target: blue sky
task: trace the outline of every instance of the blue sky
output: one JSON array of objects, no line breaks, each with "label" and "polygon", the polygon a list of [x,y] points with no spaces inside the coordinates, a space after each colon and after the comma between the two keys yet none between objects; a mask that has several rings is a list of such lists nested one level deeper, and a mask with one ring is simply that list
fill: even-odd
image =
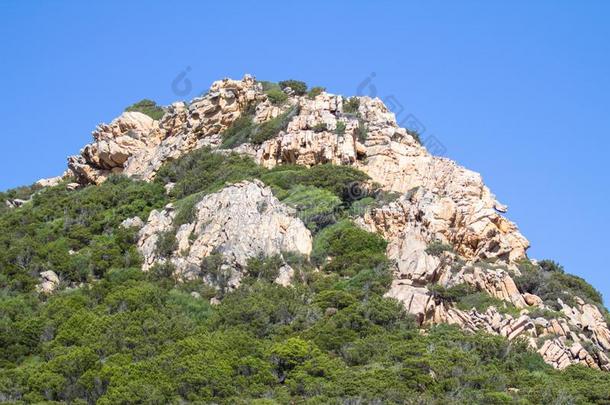
[{"label": "blue sky", "polygon": [[[128,105],[142,98],[151,98],[162,104],[193,97],[206,89],[212,81],[226,76],[238,78],[247,72],[265,80],[300,79],[340,94],[375,93],[403,111],[400,120],[410,115],[425,127],[424,138],[434,135],[445,155],[482,174],[497,198],[510,206],[509,215],[532,242],[531,257],[558,259],[568,271],[586,278],[604,294],[607,303],[610,293],[607,256],[609,241],[608,153],[610,129],[610,3],[554,1],[376,2],[245,2],[224,1],[209,5],[202,2],[109,1],[101,2],[4,0],[0,4],[0,67],[2,135],[0,139],[0,190],[33,182],[39,178],[57,175],[64,170],[66,156],[79,152],[98,122],[109,122]],[[183,71],[191,86],[187,93],[184,80],[171,85]]]}]

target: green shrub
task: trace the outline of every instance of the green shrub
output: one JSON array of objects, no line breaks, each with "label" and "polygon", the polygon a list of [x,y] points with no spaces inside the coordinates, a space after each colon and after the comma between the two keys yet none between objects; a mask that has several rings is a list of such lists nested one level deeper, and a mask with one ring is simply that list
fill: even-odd
[{"label": "green shrub", "polygon": [[223,141],[221,147],[226,149],[233,148],[242,144],[248,142],[255,128],[255,125],[253,121],[253,116],[248,114],[244,114],[234,121],[232,125],[224,131],[222,135]]},{"label": "green shrub", "polygon": [[37,282],[38,273],[45,270],[53,270],[67,283],[85,281],[92,275],[98,276],[113,267],[138,265],[140,260],[134,244],[135,234],[118,227],[122,220],[136,216],[146,218],[152,209],[162,206],[166,203],[165,191],[161,185],[133,181],[122,177],[113,176],[100,186],[92,186],[71,192],[61,186],[43,189],[33,195],[31,203],[17,210],[10,210],[0,214],[0,225],[5,230],[0,238],[0,286],[11,290],[26,291],[31,290]]},{"label": "green shrub", "polygon": [[279,270],[284,264],[282,259],[278,254],[270,257],[263,257],[261,256],[249,259],[247,266],[247,272],[250,277],[259,280],[264,280],[268,282],[273,282],[279,275]]},{"label": "green shrub", "polygon": [[326,91],[326,88],[322,87],[314,87],[308,91],[308,98],[313,99],[314,99],[319,95]]},{"label": "green shrub", "polygon": [[169,258],[174,252],[177,248],[178,244],[176,237],[176,230],[172,228],[170,230],[160,233],[158,236],[156,247],[156,251],[157,255],[165,258]]},{"label": "green shrub", "polygon": [[601,294],[583,279],[563,272],[563,267],[555,262],[546,260],[541,262],[541,265],[535,267],[530,261],[522,262],[519,267],[521,275],[514,278],[515,283],[521,292],[525,292],[537,295],[548,305],[557,310],[562,309],[556,300],[560,299],[565,303],[572,306],[577,305],[573,297],[577,296],[596,305],[603,306],[603,300]]},{"label": "green shrub", "polygon": [[279,84],[280,88],[283,89],[289,87],[293,90],[296,95],[301,96],[306,94],[308,85],[304,82],[296,80],[286,80],[284,81],[280,81]]},{"label": "green shrub", "polygon": [[275,89],[282,90],[278,83],[267,81],[259,81],[260,84],[261,82],[263,92],[267,92],[268,90]]},{"label": "green shrub", "polygon": [[[324,265],[325,271],[335,272],[341,275],[353,276],[362,271],[386,266],[385,250],[387,245],[386,241],[376,234],[370,233],[357,227],[350,220],[344,220],[322,230],[314,240],[312,259],[317,264]],[[326,259],[330,257],[330,262]]]},{"label": "green shrub", "polygon": [[485,292],[475,292],[461,297],[458,301],[457,306],[461,309],[467,311],[474,308],[481,313],[486,311],[491,305],[497,308],[500,313],[508,313],[514,316],[519,316],[519,310],[515,306],[508,302],[491,296]]},{"label": "green shrub", "polygon": [[335,132],[338,135],[344,135],[346,130],[346,125],[345,123],[341,121],[337,121]]},{"label": "green shrub", "polygon": [[538,264],[541,270],[548,272],[566,273],[565,272],[563,266],[556,262],[552,260],[541,260]]},{"label": "green shrub", "polygon": [[261,176],[261,179],[267,184],[274,185],[285,190],[290,189],[293,185],[298,184],[306,186],[312,186],[330,191],[345,202],[352,201],[354,196],[353,190],[349,187],[355,184],[364,183],[370,179],[368,175],[357,169],[351,166],[340,166],[328,164],[324,164],[307,168],[296,166],[279,166]]},{"label": "green shrub", "polygon": [[449,244],[445,244],[438,240],[436,240],[429,243],[425,251],[427,254],[438,257],[442,255],[443,252],[453,252],[453,247]]},{"label": "green shrub", "polygon": [[359,120],[359,124],[356,130],[356,136],[359,142],[363,143],[367,140],[368,136],[368,130],[364,120],[360,119]]},{"label": "green shrub", "polygon": [[140,112],[147,115],[155,120],[160,120],[163,116],[165,114],[165,110],[161,107],[157,105],[154,101],[148,99],[144,99],[126,108],[125,111],[131,111]]},{"label": "green shrub", "polygon": [[324,132],[328,130],[327,124],[325,123],[319,123],[313,126],[315,127],[312,128],[315,133],[317,133]]},{"label": "green shrub", "polygon": [[253,132],[251,138],[251,142],[255,144],[261,144],[270,139],[277,137],[281,131],[286,129],[292,118],[298,114],[298,107],[293,107],[286,112],[278,116],[259,125]]},{"label": "green shrub", "polygon": [[340,199],[330,191],[312,186],[307,186],[299,185],[290,189],[287,195],[282,201],[297,210],[297,214],[311,231],[316,232],[325,227],[335,222],[338,209],[342,203]]},{"label": "green shrub", "polygon": [[428,289],[433,296],[438,300],[445,302],[457,303],[462,297],[476,293],[476,291],[473,287],[467,284],[464,283],[449,287],[445,287],[439,284],[434,284],[428,285]]},{"label": "green shrub", "polygon": [[265,92],[270,102],[274,105],[279,105],[277,106],[284,104],[287,100],[288,99],[288,95],[282,90],[274,88],[273,88]]},{"label": "green shrub", "polygon": [[176,183],[171,193],[176,198],[184,198],[197,193],[211,193],[219,190],[227,183],[233,183],[257,177],[262,169],[250,158],[233,153],[227,154],[214,153],[209,149],[204,148],[193,151],[177,160],[166,163],[159,171],[155,180],[156,184]]},{"label": "green shrub", "polygon": [[360,99],[357,97],[351,97],[347,99],[344,99],[343,106],[343,112],[347,114],[357,114],[360,106]]}]

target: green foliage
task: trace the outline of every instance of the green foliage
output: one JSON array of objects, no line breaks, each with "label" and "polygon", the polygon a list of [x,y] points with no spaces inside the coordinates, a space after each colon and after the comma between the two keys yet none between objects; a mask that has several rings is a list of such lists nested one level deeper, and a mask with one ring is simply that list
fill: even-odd
[{"label": "green foliage", "polygon": [[131,111],[140,112],[147,115],[155,120],[160,120],[163,116],[165,114],[165,110],[161,107],[157,105],[154,101],[148,99],[144,99],[126,108],[125,111]]},{"label": "green foliage", "polygon": [[210,149],[203,148],[190,153],[178,160],[165,164],[159,171],[155,181],[158,184],[177,183],[171,193],[173,197],[181,199],[197,193],[211,193],[219,190],[227,183],[233,183],[256,177],[262,170],[251,159],[234,153],[226,154],[213,153]]},{"label": "green foliage", "polygon": [[278,105],[278,106],[283,104],[287,101],[288,97],[288,96],[283,90],[275,88],[273,88],[265,92],[270,102],[274,105]]},{"label": "green foliage", "polygon": [[386,266],[385,250],[388,243],[377,235],[361,229],[348,220],[344,220],[322,230],[315,238],[312,254],[312,260],[319,265],[324,265],[325,271],[335,272],[343,276],[354,276],[364,270],[370,270]]},{"label": "green foliage", "polygon": [[601,294],[583,279],[579,277],[565,273],[562,266],[553,261],[542,260],[537,267],[528,261],[522,262],[520,266],[521,275],[514,278],[516,284],[520,291],[537,295],[548,305],[557,310],[562,309],[556,300],[560,299],[567,304],[575,306],[574,296],[578,296],[586,301],[597,305],[603,308],[603,300]]},{"label": "green foliage", "polygon": [[313,186],[322,189],[328,190],[346,202],[352,200],[350,185],[368,181],[370,177],[361,171],[350,166],[338,166],[327,164],[314,166],[309,169],[297,166],[279,166],[261,176],[261,179],[267,184],[286,190],[290,189],[293,185],[298,184],[306,186]]},{"label": "green foliage", "polygon": [[171,229],[161,233],[158,236],[156,247],[156,253],[161,257],[169,258],[176,249],[177,249],[178,243],[176,238],[175,229]]},{"label": "green foliage", "polygon": [[508,313],[514,316],[519,316],[519,309],[510,303],[508,302],[491,296],[485,292],[475,292],[470,294],[462,296],[458,301],[457,306],[463,310],[469,310],[474,308],[481,313],[486,311],[491,305],[497,308],[500,313]]},{"label": "green foliage", "polygon": [[344,135],[346,130],[346,126],[345,122],[341,121],[337,121],[335,132],[338,135]]},{"label": "green foliage", "polygon": [[284,265],[282,258],[278,255],[268,257],[260,257],[252,258],[248,261],[247,270],[248,275],[258,280],[264,280],[268,282],[273,282],[278,277],[280,268]]},{"label": "green foliage", "polygon": [[357,97],[351,97],[343,101],[343,112],[347,114],[357,114],[360,106],[360,99]]},{"label": "green foliage", "polygon": [[130,267],[139,264],[140,259],[135,247],[135,231],[120,228],[119,224],[125,219],[136,216],[146,218],[152,209],[163,205],[166,197],[162,185],[134,181],[119,177],[112,177],[102,185],[89,187],[71,192],[60,186],[42,190],[33,196],[32,203],[18,209],[10,210],[0,214],[0,225],[4,231],[0,237],[0,287],[18,291],[30,291],[37,281],[38,272],[49,270],[55,271],[65,282],[77,282],[86,280],[93,275],[99,276],[112,267]]},{"label": "green foliage", "polygon": [[306,224],[309,229],[315,232],[335,222],[338,210],[342,203],[340,199],[330,191],[312,186],[297,185],[289,190],[286,197],[282,201],[296,209],[298,217]]},{"label": "green foliage", "polygon": [[277,89],[282,90],[278,83],[267,81],[259,81],[260,84],[261,82],[263,92],[267,92],[269,90],[273,89]]},{"label": "green foliage", "polygon": [[429,243],[426,249],[426,253],[435,256],[441,256],[443,252],[453,252],[453,248],[451,245],[442,243],[441,241],[436,240],[430,243]]},{"label": "green foliage", "polygon": [[360,143],[364,143],[368,137],[368,130],[364,120],[360,119],[358,121],[359,124],[356,130],[356,136],[358,140]]},{"label": "green foliage", "polygon": [[232,125],[222,133],[223,142],[221,146],[226,149],[233,148],[249,141],[251,135],[254,130],[255,126],[252,115],[244,114],[234,121]]},{"label": "green foliage", "polygon": [[296,80],[286,80],[284,81],[280,81],[279,84],[280,88],[283,89],[289,87],[293,90],[296,95],[301,96],[306,94],[308,85],[304,82]]},{"label": "green foliage", "polygon": [[298,114],[298,107],[293,107],[286,112],[276,117],[261,124],[254,129],[250,139],[253,144],[261,144],[267,140],[277,137],[282,130],[285,130],[292,118]]},{"label": "green foliage", "polygon": [[429,285],[428,288],[437,301],[447,302],[456,304],[458,308],[467,311],[474,309],[481,313],[486,311],[491,306],[495,306],[501,313],[508,313],[514,316],[519,315],[519,310],[513,305],[505,301],[493,297],[486,292],[478,291],[473,287],[464,283],[449,287],[444,287],[438,284]]},{"label": "green foliage", "polygon": [[322,122],[317,124],[312,128],[315,133],[317,133],[324,132],[328,130],[327,124]]},{"label": "green foliage", "polygon": [[10,199],[29,200],[32,196],[34,194],[42,189],[42,187],[36,184],[31,185],[19,187],[2,192],[0,192],[0,206],[4,207],[4,202]]},{"label": "green foliage", "polygon": [[321,87],[318,86],[311,88],[307,94],[309,99],[314,99],[319,95],[326,91],[326,89],[325,87]]},{"label": "green foliage", "polygon": [[[345,219],[349,211],[396,198],[394,194],[374,193],[354,198],[350,184],[369,181],[365,174],[348,166],[321,165],[312,168],[281,166],[269,171],[255,165],[250,159],[200,150],[164,166],[156,182],[142,183],[115,176],[100,186],[69,192],[62,187],[41,190],[24,207],[0,213],[0,283],[0,398],[7,403],[137,404],[190,403],[246,404],[297,403],[321,404],[360,403],[610,403],[610,380],[605,372],[574,366],[562,372],[553,369],[523,343],[481,333],[467,333],[454,326],[442,325],[421,330],[399,301],[383,297],[391,283],[385,240]],[[296,208],[316,233],[311,260],[286,251],[278,256],[253,258],[248,262],[239,288],[228,289],[231,270],[227,270],[219,251],[201,262],[202,278],[179,283],[172,264],[159,264],[143,274],[135,248],[136,231],[118,227],[123,220],[137,215],[145,219],[153,208],[162,208],[169,200],[162,185],[169,181],[177,183],[172,196],[178,211],[175,225],[192,221],[193,207],[203,194],[219,190],[225,182],[262,178],[284,202]],[[522,286],[548,293],[555,287],[594,302],[601,298],[581,280],[564,273],[559,265],[542,261],[539,267],[524,261]],[[463,284],[449,288],[430,286],[436,300],[454,302],[459,308],[484,310],[491,304],[510,314],[517,309]],[[44,297],[32,291],[39,270],[54,269],[64,283],[87,281]],[[286,288],[273,283],[284,263],[294,268],[293,286]],[[159,252],[167,257],[175,247],[175,232],[160,237]],[[211,296],[223,299],[219,305],[209,305]],[[446,248],[432,245],[432,254]],[[204,280],[221,286],[214,290]]]},{"label": "green foliage", "polygon": [[550,272],[564,273],[565,272],[563,266],[556,262],[552,260],[541,260],[538,264],[543,271]]}]

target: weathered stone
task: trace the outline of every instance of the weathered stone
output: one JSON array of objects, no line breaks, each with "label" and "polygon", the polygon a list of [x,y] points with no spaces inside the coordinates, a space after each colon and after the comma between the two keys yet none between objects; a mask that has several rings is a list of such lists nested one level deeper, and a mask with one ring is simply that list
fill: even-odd
[{"label": "weathered stone", "polygon": [[48,270],[50,271],[44,271],[40,273],[40,283],[36,286],[36,290],[41,293],[48,294],[54,292],[59,285],[60,281],[58,275],[54,271]]},{"label": "weathered stone", "polygon": [[[312,247],[311,235],[300,219],[296,218],[294,210],[279,202],[273,195],[270,189],[265,187],[260,181],[246,181],[225,187],[219,192],[204,197],[195,207],[195,216],[191,222],[179,225],[173,223],[176,213],[173,206],[168,206],[162,211],[152,211],[146,225],[140,232],[138,247],[144,258],[144,270],[148,270],[155,264],[169,261],[175,266],[177,277],[185,279],[206,276],[206,270],[201,268],[205,258],[215,254],[221,255],[226,267],[220,270],[226,271],[230,286],[236,287],[241,277],[241,270],[245,268],[250,258],[261,256],[270,256],[287,252],[295,252],[305,256],[310,254]],[[159,236],[172,231],[176,236],[175,249],[169,258],[160,256],[157,251]],[[284,266],[281,270],[277,282],[283,285],[289,285],[293,272],[289,266]]]}]

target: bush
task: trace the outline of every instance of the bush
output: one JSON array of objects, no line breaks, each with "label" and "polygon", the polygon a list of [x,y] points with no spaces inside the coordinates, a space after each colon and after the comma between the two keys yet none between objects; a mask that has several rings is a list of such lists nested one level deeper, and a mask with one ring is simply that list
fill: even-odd
[{"label": "bush", "polygon": [[326,88],[322,87],[313,87],[308,93],[308,98],[313,99],[314,99],[319,95],[326,91]]},{"label": "bush", "polygon": [[[387,244],[385,240],[376,234],[370,233],[357,227],[350,220],[344,220],[322,230],[314,240],[312,259],[316,264],[323,265],[326,271],[333,272],[346,276],[354,276],[364,270],[370,270],[381,267],[385,267],[387,263],[385,256],[385,251]],[[330,256],[331,260],[327,260]]]},{"label": "bush", "polygon": [[270,102],[274,105],[278,105],[278,106],[283,104],[287,101],[288,97],[288,95],[282,90],[273,88],[265,92]]},{"label": "bush", "polygon": [[84,281],[93,275],[99,276],[112,267],[138,265],[140,260],[134,244],[135,234],[118,227],[122,220],[136,216],[146,218],[152,209],[166,204],[165,192],[162,186],[113,176],[100,186],[91,186],[75,191],[68,191],[62,186],[43,189],[32,196],[32,203],[15,210],[10,210],[0,214],[0,225],[5,230],[0,238],[0,287],[13,290],[26,291],[33,289],[40,271],[53,270],[67,283]]},{"label": "bush", "polygon": [[157,105],[154,101],[148,99],[144,99],[126,108],[125,111],[132,112],[130,111],[140,112],[147,115],[155,120],[160,120],[163,116],[165,114],[165,110],[161,107]]},{"label": "bush", "polygon": [[270,139],[277,137],[281,131],[286,129],[291,120],[298,114],[298,107],[294,107],[286,112],[278,116],[259,125],[253,132],[251,138],[251,142],[255,144],[261,144]]},{"label": "bush", "polygon": [[227,183],[234,183],[244,180],[258,177],[262,170],[252,159],[235,153],[225,154],[215,153],[206,147],[189,153],[178,160],[167,163],[160,169],[155,180],[156,184],[176,183],[170,195],[176,198],[184,198],[196,193],[211,193],[219,190]]},{"label": "bush", "polygon": [[282,201],[287,204],[296,209],[298,217],[302,220],[311,231],[316,232],[325,227],[332,224],[336,221],[336,214],[342,202],[336,195],[327,190],[311,186],[298,185],[289,190],[288,194]]},{"label": "bush", "polygon": [[359,124],[356,130],[356,136],[359,142],[363,143],[367,140],[368,136],[368,130],[364,120],[360,119],[359,120]]},{"label": "bush", "polygon": [[346,126],[345,122],[339,121],[337,121],[335,132],[338,135],[344,135],[346,130]]},{"label": "bush", "polygon": [[279,84],[280,88],[283,89],[289,87],[293,90],[296,95],[301,96],[306,94],[308,85],[304,82],[296,80],[286,80],[284,81],[280,81]]},{"label": "bush", "polygon": [[563,266],[556,262],[552,260],[541,260],[538,264],[541,269],[541,270],[549,272],[565,273]]},{"label": "bush", "polygon": [[283,264],[283,259],[278,255],[268,257],[257,257],[249,259],[246,270],[249,276],[258,280],[264,280],[268,282],[273,282],[279,275],[279,271]]},{"label": "bush", "polygon": [[161,257],[170,258],[176,249],[177,249],[178,243],[176,238],[175,229],[171,229],[161,233],[158,236],[156,247],[156,253]]},{"label": "bush", "polygon": [[313,126],[315,127],[312,128],[315,133],[317,133],[324,132],[328,130],[327,124],[325,123],[319,123]]},{"label": "bush", "polygon": [[221,147],[226,149],[233,148],[249,141],[251,135],[255,128],[255,125],[253,121],[253,116],[248,114],[244,114],[234,121],[232,125],[224,131],[222,135],[223,141]]},{"label": "bush", "polygon": [[539,266],[534,266],[530,261],[522,262],[519,268],[521,272],[520,276],[514,277],[514,281],[521,292],[525,292],[537,295],[548,305],[557,310],[562,309],[557,300],[560,299],[565,303],[571,306],[577,305],[573,297],[577,296],[588,302],[593,303],[599,306],[603,306],[603,299],[600,293],[583,279],[563,272],[563,267],[557,263],[549,260],[545,260],[540,262]]},{"label": "bush", "polygon": [[344,100],[343,105],[343,112],[347,114],[357,114],[359,109],[360,103],[360,99],[357,97],[351,97],[346,100]]},{"label": "bush", "polygon": [[[267,184],[271,184],[286,190],[290,189],[293,185],[298,184],[306,186],[312,186],[330,191],[345,202],[349,202],[365,196],[358,193],[364,193],[359,185],[371,179],[365,173],[351,166],[339,166],[328,164],[314,166],[310,168],[306,168],[298,166],[279,166],[261,176],[261,179]],[[354,187],[358,185],[358,190]]]}]

